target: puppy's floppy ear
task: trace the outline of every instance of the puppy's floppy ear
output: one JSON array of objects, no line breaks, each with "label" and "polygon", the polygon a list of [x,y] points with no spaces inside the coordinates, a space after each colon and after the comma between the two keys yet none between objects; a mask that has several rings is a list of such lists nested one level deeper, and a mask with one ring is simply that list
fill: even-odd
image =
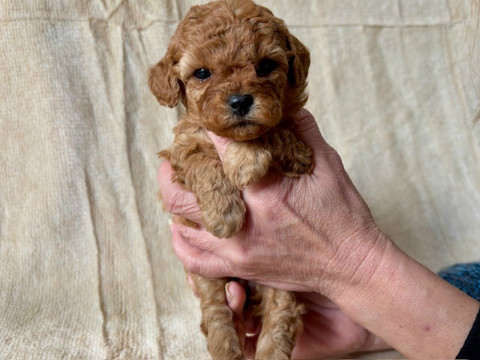
[{"label": "puppy's floppy ear", "polygon": [[310,54],[307,48],[293,35],[289,33],[287,36],[287,49],[289,50],[288,59],[289,66],[288,75],[288,80],[292,87],[299,88],[303,88],[302,91],[306,86],[306,80],[308,75],[308,71],[310,64]]},{"label": "puppy's floppy ear", "polygon": [[178,67],[176,66],[177,62],[175,58],[178,52],[176,48],[171,44],[168,49],[166,55],[156,65],[149,69],[148,76],[148,82],[150,89],[161,105],[172,107],[176,106],[180,98],[181,90]]}]

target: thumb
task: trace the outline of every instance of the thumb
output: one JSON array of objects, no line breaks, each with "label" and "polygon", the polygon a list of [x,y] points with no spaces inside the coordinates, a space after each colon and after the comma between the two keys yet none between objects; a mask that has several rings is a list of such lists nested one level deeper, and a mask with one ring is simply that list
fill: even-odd
[{"label": "thumb", "polygon": [[246,294],[245,290],[239,283],[234,281],[231,281],[226,284],[225,288],[227,303],[230,308],[235,315],[243,319],[243,311],[246,299]]},{"label": "thumb", "polygon": [[313,149],[324,149],[330,147],[323,137],[321,133],[317,123],[313,115],[306,109],[302,108],[293,118],[295,125],[294,131],[297,137],[305,144]]},{"label": "thumb", "polygon": [[214,133],[210,131],[207,131],[207,134],[213,143],[219,155],[221,160],[223,160],[223,157],[225,153],[227,146],[227,145],[233,141],[232,139],[219,136]]}]

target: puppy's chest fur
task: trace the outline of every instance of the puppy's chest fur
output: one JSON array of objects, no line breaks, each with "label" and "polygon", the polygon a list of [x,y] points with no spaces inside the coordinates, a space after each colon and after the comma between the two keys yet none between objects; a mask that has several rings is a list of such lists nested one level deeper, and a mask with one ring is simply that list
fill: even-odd
[{"label": "puppy's chest fur", "polygon": [[[234,141],[229,144],[222,163],[214,162],[213,167],[218,168],[220,164],[227,179],[241,191],[249,184],[259,181],[271,167],[287,177],[297,177],[303,174],[309,174],[312,168],[311,153],[310,149],[297,139],[292,132],[292,123],[290,119],[285,119],[265,134],[254,140],[240,142]],[[168,158],[172,163],[175,173],[174,180],[185,186],[188,190],[194,191],[195,186],[194,182],[199,178],[188,176],[188,169],[192,166],[204,167],[201,161],[206,159],[220,159],[214,146],[204,128],[188,120],[188,116],[184,116],[174,129],[175,139],[171,147],[159,153],[161,157]],[[186,158],[198,159],[198,164],[193,163]],[[189,163],[187,169],[182,166],[185,162]],[[211,184],[213,188],[216,184]]]}]

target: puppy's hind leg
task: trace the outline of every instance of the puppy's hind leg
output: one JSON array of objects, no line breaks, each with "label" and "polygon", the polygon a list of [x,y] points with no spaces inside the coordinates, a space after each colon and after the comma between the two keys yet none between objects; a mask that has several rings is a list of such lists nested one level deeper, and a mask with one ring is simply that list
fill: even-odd
[{"label": "puppy's hind leg", "polygon": [[303,328],[302,315],[304,311],[304,306],[298,304],[293,293],[264,286],[262,302],[260,306],[262,314],[262,328],[257,345],[256,356],[255,358],[261,360],[290,360],[297,336],[299,335]]},{"label": "puppy's hind leg", "polygon": [[207,339],[207,348],[213,360],[243,360],[244,358],[242,345],[236,331],[232,312],[226,303],[225,292],[226,279],[210,279],[197,275],[191,274],[192,278],[194,282],[201,300],[202,320],[201,328]]}]

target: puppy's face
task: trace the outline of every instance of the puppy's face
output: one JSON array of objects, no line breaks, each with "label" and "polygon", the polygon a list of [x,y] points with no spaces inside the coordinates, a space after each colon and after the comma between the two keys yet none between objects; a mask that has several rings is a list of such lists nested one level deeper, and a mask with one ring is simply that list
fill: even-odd
[{"label": "puppy's face", "polygon": [[189,121],[193,121],[218,135],[228,137],[240,141],[257,138],[276,125],[285,113],[298,110],[306,101],[304,93],[309,63],[309,55],[307,49],[294,37],[288,31],[282,21],[274,17],[268,9],[259,6],[248,0],[226,0],[192,8],[178,27],[165,56],[157,65],[150,70],[149,84],[152,91],[162,105],[175,106],[180,98],[187,108]]}]

